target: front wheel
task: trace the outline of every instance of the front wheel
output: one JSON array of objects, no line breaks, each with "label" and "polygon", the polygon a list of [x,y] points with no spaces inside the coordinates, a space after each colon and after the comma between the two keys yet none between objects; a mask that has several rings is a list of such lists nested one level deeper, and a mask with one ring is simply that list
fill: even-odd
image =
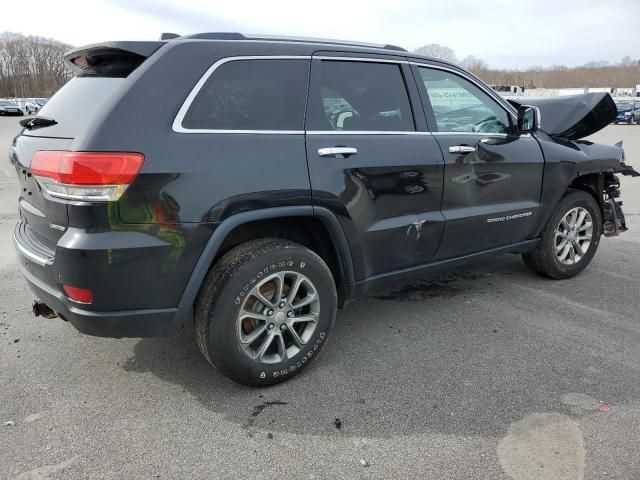
[{"label": "front wheel", "polygon": [[196,340],[204,357],[226,376],[239,383],[249,386],[267,386],[292,378],[313,361],[325,345],[334,323],[337,305],[336,287],[330,269],[318,255],[304,246],[282,239],[261,239],[247,242],[231,250],[221,258],[207,276],[195,306],[195,324]]},{"label": "front wheel", "polygon": [[560,202],[556,208],[543,233],[542,239],[534,251],[523,255],[523,260],[528,267],[535,272],[556,279],[563,279],[573,277],[585,269],[592,259],[598,247],[602,231],[602,216],[600,207],[595,198],[587,192],[572,189]]}]

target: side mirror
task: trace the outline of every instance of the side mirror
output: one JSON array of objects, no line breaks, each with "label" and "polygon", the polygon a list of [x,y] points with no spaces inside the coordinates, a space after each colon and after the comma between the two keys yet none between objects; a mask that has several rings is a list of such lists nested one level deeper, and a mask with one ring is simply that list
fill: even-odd
[{"label": "side mirror", "polygon": [[540,110],[534,106],[523,105],[518,108],[517,126],[520,133],[527,133],[534,132],[540,128],[541,118]]}]

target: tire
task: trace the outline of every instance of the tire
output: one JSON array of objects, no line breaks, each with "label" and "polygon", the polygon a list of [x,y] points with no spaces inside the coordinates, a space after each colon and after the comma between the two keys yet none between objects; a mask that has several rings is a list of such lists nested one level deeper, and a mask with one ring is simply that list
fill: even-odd
[{"label": "tire", "polygon": [[[330,269],[318,255],[304,246],[283,239],[259,239],[241,244],[224,255],[209,272],[204,282],[195,305],[195,336],[200,349],[207,360],[226,376],[236,382],[252,387],[273,385],[294,377],[314,360],[325,345],[334,324],[337,305],[336,287]],[[286,300],[282,302],[274,301],[276,295]],[[281,295],[277,295],[278,285],[282,285]],[[240,318],[241,310],[250,313]],[[264,301],[258,299],[256,293],[261,295]],[[260,333],[253,341],[251,336]],[[289,298],[293,290],[294,299]],[[309,303],[299,308],[305,301]]]},{"label": "tire", "polygon": [[[554,279],[565,279],[573,277],[583,271],[591,261],[597,250],[602,232],[602,213],[599,205],[595,197],[586,192],[578,190],[570,190],[559,203],[544,230],[541,241],[533,252],[523,254],[524,263],[534,272]],[[567,230],[560,224],[565,218],[566,225],[571,223],[571,217],[577,223],[583,210],[589,213],[585,216],[581,227],[572,232],[571,227]],[[580,256],[571,239],[575,239],[582,249],[586,248],[584,254]],[[582,230],[591,217],[591,229]],[[591,233],[590,243],[581,239]],[[575,260],[571,264],[572,254]],[[566,258],[561,259],[566,251]],[[557,251],[557,247],[563,247]],[[565,242],[569,243],[568,248]]]}]

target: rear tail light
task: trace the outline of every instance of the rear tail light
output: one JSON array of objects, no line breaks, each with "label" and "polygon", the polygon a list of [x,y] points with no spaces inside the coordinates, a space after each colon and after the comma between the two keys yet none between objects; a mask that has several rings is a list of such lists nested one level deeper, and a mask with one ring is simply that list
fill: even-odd
[{"label": "rear tail light", "polygon": [[63,283],[63,289],[70,300],[71,300],[77,303],[87,304],[91,304],[93,301],[93,294],[91,290],[82,288],[74,287]]},{"label": "rear tail light", "polygon": [[92,201],[117,201],[136,177],[144,161],[144,156],[139,153],[45,151],[39,151],[34,155],[31,165],[31,172],[41,186],[49,195],[69,200]]}]

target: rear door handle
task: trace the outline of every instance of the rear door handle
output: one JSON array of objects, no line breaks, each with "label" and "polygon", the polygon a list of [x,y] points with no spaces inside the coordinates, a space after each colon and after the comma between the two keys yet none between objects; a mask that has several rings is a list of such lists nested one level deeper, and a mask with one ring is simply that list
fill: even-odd
[{"label": "rear door handle", "polygon": [[449,147],[449,152],[452,153],[471,153],[476,151],[476,148],[472,146],[460,145],[458,146],[453,146]]},{"label": "rear door handle", "polygon": [[357,154],[357,149],[352,147],[327,147],[318,149],[318,155],[322,157],[340,157],[338,156],[346,157]]}]

